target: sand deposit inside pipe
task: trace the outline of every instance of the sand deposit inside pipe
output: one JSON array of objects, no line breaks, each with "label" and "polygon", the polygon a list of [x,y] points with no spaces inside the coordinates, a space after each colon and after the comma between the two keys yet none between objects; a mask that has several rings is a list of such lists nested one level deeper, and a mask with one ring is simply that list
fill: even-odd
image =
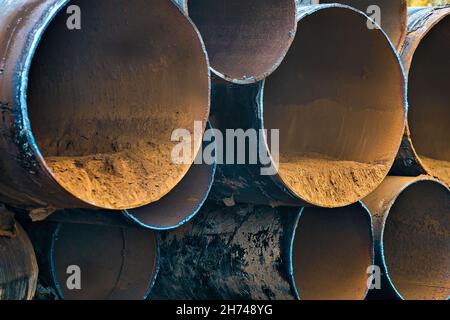
[{"label": "sand deposit inside pipe", "polygon": [[387,163],[382,163],[374,164],[323,158],[299,156],[297,157],[285,157],[280,158],[279,173],[283,180],[290,188],[294,190],[310,203],[319,203],[323,206],[333,207],[340,204],[343,205],[354,200],[365,196],[378,185],[385,175],[388,165]]},{"label": "sand deposit inside pipe", "polygon": [[133,208],[139,205],[143,199],[148,199],[152,202],[156,201],[169,192],[179,181],[178,177],[188,170],[189,165],[180,165],[172,163],[170,158],[171,144],[150,145],[114,153],[101,153],[89,156],[75,157],[48,157],[46,160],[57,181],[70,192],[79,196],[93,204],[103,207],[118,207],[125,203],[130,203]]}]

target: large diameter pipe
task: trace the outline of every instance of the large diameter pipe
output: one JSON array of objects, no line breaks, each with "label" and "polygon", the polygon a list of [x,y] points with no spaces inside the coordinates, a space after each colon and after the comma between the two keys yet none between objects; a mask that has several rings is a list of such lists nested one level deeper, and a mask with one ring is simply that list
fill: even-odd
[{"label": "large diameter pipe", "polygon": [[[179,166],[171,158],[172,147],[176,143],[171,141],[172,132],[181,127],[193,133],[194,121],[201,121],[200,131],[204,130],[209,113],[209,94],[210,90],[209,65],[201,38],[190,20],[172,3],[166,0],[135,0],[124,2],[120,0],[33,0],[1,1],[0,8],[0,167],[0,201],[18,207],[34,209],[82,208],[119,210],[135,208],[156,202],[176,186],[186,174],[201,144],[202,132],[193,137],[191,161]],[[81,18],[81,30],[77,30],[77,17]]]},{"label": "large diameter pipe", "polygon": [[309,208],[272,208],[263,206],[243,205],[232,207],[223,207],[209,203],[195,219],[178,229],[162,233],[161,238],[161,270],[151,297],[155,299],[184,299],[203,300],[216,299],[255,300],[278,299],[292,300],[300,298],[305,300],[320,299],[363,299],[367,292],[367,269],[372,263],[373,254],[371,222],[370,215],[360,203],[345,208],[333,209]]},{"label": "large diameter pipe", "polygon": [[16,222],[12,214],[2,206],[0,209],[0,300],[31,300],[35,294],[38,277],[38,267],[33,247],[27,235],[19,223]]},{"label": "large diameter pipe", "polygon": [[159,269],[159,256],[157,236],[153,231],[144,229],[69,223],[65,224],[49,222],[26,222],[26,226],[35,249],[40,270],[39,278],[43,285],[53,289],[57,293],[58,299],[73,300],[141,300],[147,298],[152,288]]},{"label": "large diameter pipe", "polygon": [[402,60],[408,76],[408,98],[410,107],[408,117],[408,121],[399,153],[393,169],[393,174],[400,175],[416,176],[422,174],[427,174],[435,177],[450,186],[450,146],[449,142],[450,130],[450,110],[449,106],[450,96],[448,88],[450,84],[448,75],[450,68],[450,6],[427,8],[411,11],[408,18],[408,35],[402,53]]},{"label": "large diameter pipe", "polygon": [[286,54],[294,37],[296,30],[296,0],[174,0],[190,17],[198,28],[204,40],[211,64],[211,70],[216,77],[235,83],[243,84],[252,83],[263,79],[277,68]]},{"label": "large diameter pipe", "polygon": [[[355,9],[337,4],[331,5],[305,6],[299,12],[298,30],[289,52],[277,70],[265,80],[254,84],[242,85],[226,83],[214,83],[212,93],[212,124],[226,136],[227,129],[250,129],[263,130],[263,138],[259,138],[259,151],[252,150],[247,140],[240,144],[247,146],[246,157],[270,153],[269,165],[259,157],[254,165],[240,165],[235,157],[232,165],[224,158],[226,165],[219,165],[213,194],[215,198],[270,205],[314,205],[326,207],[338,207],[353,203],[366,196],[380,184],[389,171],[398,151],[404,130],[406,107],[405,77],[397,53],[381,29],[370,30],[366,27],[368,17]],[[278,173],[262,175],[261,168],[277,166],[274,148],[278,139],[272,138],[279,132],[279,164]]]},{"label": "large diameter pipe", "polygon": [[299,6],[303,5],[339,3],[351,6],[374,17],[380,18],[379,24],[389,37],[395,47],[400,50],[404,42],[406,35],[407,14],[408,6],[408,0],[297,0]]},{"label": "large diameter pipe", "polygon": [[374,299],[392,297],[415,300],[429,300],[448,299],[450,292],[450,191],[445,185],[431,178],[424,176],[415,178],[405,177],[388,177],[384,183],[363,201],[372,213],[375,233],[376,264],[382,268],[382,281],[380,290],[372,290],[369,296]]}]

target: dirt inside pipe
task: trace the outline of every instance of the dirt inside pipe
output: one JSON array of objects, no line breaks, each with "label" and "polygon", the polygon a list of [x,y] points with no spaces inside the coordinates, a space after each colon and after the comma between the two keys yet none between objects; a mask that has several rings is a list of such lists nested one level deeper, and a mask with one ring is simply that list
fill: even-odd
[{"label": "dirt inside pipe", "polygon": [[300,157],[284,157],[280,159],[280,166],[279,171],[286,183],[292,188],[296,190],[302,190],[302,196],[308,199],[321,199],[321,205],[328,207],[332,207],[339,203],[346,201],[350,197],[363,197],[371,192],[373,187],[379,183],[384,177],[386,172],[387,164],[364,163],[352,161],[345,161],[337,159],[326,159],[326,156],[314,155]]},{"label": "dirt inside pipe", "polygon": [[[90,225],[62,224],[55,239],[53,255],[55,276],[60,286],[60,290],[66,300],[135,300],[144,299],[149,290],[156,272],[157,254],[157,246],[154,231]],[[81,273],[81,290],[72,290],[67,284],[74,284],[73,275],[75,271],[68,272],[69,266],[79,266]]]},{"label": "dirt inside pipe", "polygon": [[320,4],[339,3],[351,6],[365,13],[374,18],[378,17],[375,13],[376,5],[380,9],[379,14],[380,21],[379,22],[381,26],[390,38],[394,46],[398,49],[400,49],[406,34],[407,6],[407,0],[313,0]]},{"label": "dirt inside pipe", "polygon": [[200,121],[204,127],[209,111],[209,78],[206,57],[197,34],[190,23],[170,1],[160,0],[153,1],[133,0],[124,8],[122,1],[99,0],[94,2],[81,0],[70,2],[79,6],[83,14],[81,30],[68,30],[66,25],[67,17],[64,9],[51,23],[44,34],[32,62],[28,91],[28,112],[32,131],[38,147],[56,181],[70,193],[89,204],[108,209],[126,209],[139,207],[157,201],[176,186],[189,169],[190,163],[179,165],[172,162],[172,150],[176,142],[170,141],[174,129],[187,129],[193,136],[190,160],[193,161],[201,142],[201,134],[194,136],[194,121]]},{"label": "dirt inside pipe", "polygon": [[450,103],[450,81],[448,75],[450,68],[450,16],[447,16],[436,25],[424,38],[419,45],[414,54],[409,72],[409,108],[408,123],[414,147],[422,163],[429,174],[436,177],[450,186]]},{"label": "dirt inside pipe", "polygon": [[295,284],[301,300],[361,300],[365,298],[367,291],[367,283],[368,277],[367,270],[372,264],[372,242],[371,225],[369,213],[359,203],[349,207],[334,209],[304,208],[297,227],[293,247],[293,267]]},{"label": "dirt inside pipe", "polygon": [[393,205],[386,220],[383,239],[384,258],[392,283],[403,298],[414,300],[446,300],[450,295],[450,240],[450,193],[447,188],[433,181],[419,181],[402,192]]},{"label": "dirt inside pipe", "polygon": [[396,54],[380,31],[367,29],[365,17],[351,10],[342,8],[333,8],[319,11],[301,20],[296,38],[283,63],[264,83],[264,128],[280,130],[280,158],[279,177],[296,195],[312,204],[328,207],[344,206],[353,203],[367,195],[379,185],[387,174],[397,153],[404,128],[404,78]]},{"label": "dirt inside pipe", "polygon": [[243,82],[252,82],[260,80],[273,71],[278,66],[289,47],[295,32],[296,22],[295,18],[296,10],[294,0],[189,0],[188,5],[189,14],[201,33],[206,46],[213,70],[227,79]]}]

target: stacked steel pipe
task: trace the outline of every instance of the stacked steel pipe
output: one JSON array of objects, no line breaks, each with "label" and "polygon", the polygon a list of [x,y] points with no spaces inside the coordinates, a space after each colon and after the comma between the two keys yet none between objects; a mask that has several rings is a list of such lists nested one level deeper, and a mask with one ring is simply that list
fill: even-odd
[{"label": "stacked steel pipe", "polygon": [[[332,299],[447,299],[450,295],[450,169],[448,76],[450,49],[450,7],[411,9],[406,23],[406,0],[370,1],[278,0],[131,0],[30,0],[0,1],[0,237],[0,299],[32,299],[38,286],[37,298],[71,299]],[[174,134],[179,128],[190,140],[180,162],[174,161],[174,147],[187,141]],[[82,18],[79,27],[68,26],[78,8]],[[216,150],[210,162],[203,159],[205,149]],[[381,289],[375,284],[379,266]],[[253,141],[252,130],[261,132]]]}]

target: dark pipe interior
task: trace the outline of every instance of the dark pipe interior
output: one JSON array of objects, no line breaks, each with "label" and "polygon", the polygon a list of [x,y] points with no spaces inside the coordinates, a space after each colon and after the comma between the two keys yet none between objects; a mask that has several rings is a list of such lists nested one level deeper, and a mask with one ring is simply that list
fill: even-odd
[{"label": "dark pipe interior", "polygon": [[449,71],[450,67],[450,16],[447,16],[432,29],[421,42],[414,54],[409,73],[409,102],[410,108],[408,118],[410,131],[415,149],[429,173],[437,177],[450,186],[450,85]]},{"label": "dark pipe interior", "polygon": [[402,192],[393,205],[386,220],[383,239],[384,256],[389,276],[393,284],[402,297],[406,299],[417,300],[447,299],[450,295],[450,192],[444,186],[432,181],[422,181],[412,185]]},{"label": "dark pipe interior", "polygon": [[295,284],[301,300],[361,300],[365,298],[367,291],[367,285],[368,277],[367,270],[372,264],[372,233],[369,213],[359,203],[348,207],[336,209],[308,208],[304,209],[300,218],[296,232],[293,250],[293,267]]},{"label": "dark pipe interior", "polygon": [[381,10],[381,26],[390,38],[396,48],[400,47],[406,33],[407,4],[407,0],[330,0],[318,0],[322,4],[334,3],[336,2],[348,5],[358,9],[367,14],[372,15],[372,12],[368,12],[368,8],[373,5],[377,5]]},{"label": "dark pipe interior", "polygon": [[327,8],[310,15],[300,21],[297,34],[291,48],[282,64],[265,82],[264,101],[264,125],[266,129],[280,129],[280,167],[279,174],[284,183],[299,196],[312,204],[329,207],[344,206],[360,199],[375,189],[385,177],[397,153],[404,127],[404,78],[397,56],[384,35],[379,30],[368,30],[366,17],[352,10],[344,8]]},{"label": "dark pipe interior", "polygon": [[188,0],[188,6],[189,14],[201,33],[206,46],[213,70],[229,79],[234,79],[244,82],[254,82],[255,79],[259,80],[274,70],[278,65],[288,49],[295,31],[295,0],[287,0]]},{"label": "dark pipe interior", "polygon": [[[125,209],[139,207],[156,201],[166,194],[179,182],[189,169],[189,165],[175,165],[171,158],[172,147],[171,136],[174,129],[185,128],[193,132],[194,120],[206,122],[209,110],[209,78],[207,61],[201,43],[195,30],[174,4],[166,0],[130,0],[125,6],[122,0],[80,0],[69,2],[81,8],[81,30],[70,30],[65,26],[69,16],[63,8],[45,31],[32,62],[28,88],[28,112],[32,130],[38,146],[55,179],[67,190],[79,199],[96,206],[109,209]],[[200,138],[194,143],[192,161],[201,142]]]},{"label": "dark pipe interior", "polygon": [[[55,273],[65,299],[70,300],[133,300],[144,299],[149,289],[156,272],[157,246],[154,231],[90,225],[62,224],[55,240],[53,252]],[[70,276],[67,272],[67,268],[73,265],[79,266],[81,271],[81,290],[68,290],[66,283]]]}]

